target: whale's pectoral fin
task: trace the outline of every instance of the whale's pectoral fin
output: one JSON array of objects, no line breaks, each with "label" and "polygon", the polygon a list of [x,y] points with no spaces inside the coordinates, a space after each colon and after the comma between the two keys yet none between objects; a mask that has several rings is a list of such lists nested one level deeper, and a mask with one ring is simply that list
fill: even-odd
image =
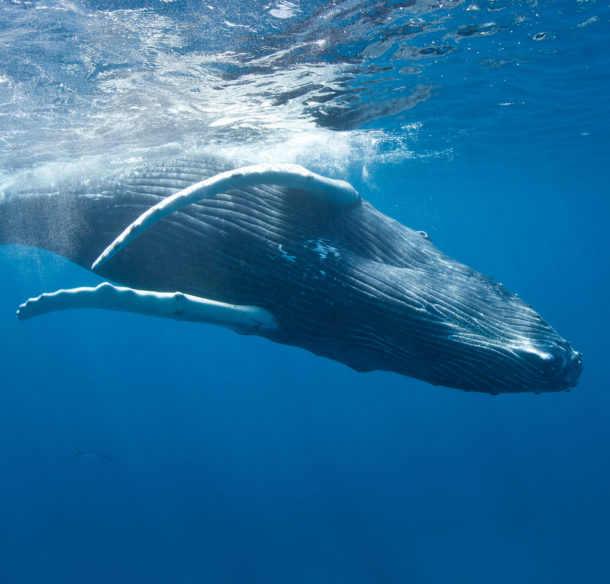
[{"label": "whale's pectoral fin", "polygon": [[277,185],[302,190],[314,197],[337,206],[351,205],[360,201],[359,195],[352,185],[345,181],[332,179],[318,175],[298,165],[290,164],[263,164],[239,168],[235,170],[221,173],[190,186],[166,198],[143,213],[124,230],[102,253],[94,262],[91,269],[96,270],[114,256],[134,239],[163,218],[189,205],[229,190],[259,185]]},{"label": "whale's pectoral fin", "polygon": [[106,282],[94,287],[82,287],[47,293],[28,300],[18,308],[17,315],[18,320],[24,320],[53,311],[77,308],[93,308],[123,311],[193,322],[203,322],[227,327],[244,334],[258,334],[277,329],[277,323],[273,315],[263,308],[253,306],[228,304],[177,292],[171,293],[147,291],[115,286]]}]

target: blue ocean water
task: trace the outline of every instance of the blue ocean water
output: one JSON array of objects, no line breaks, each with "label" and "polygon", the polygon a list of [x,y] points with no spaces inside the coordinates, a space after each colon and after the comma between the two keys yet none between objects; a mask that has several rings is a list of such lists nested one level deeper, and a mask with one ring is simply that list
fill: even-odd
[{"label": "blue ocean water", "polygon": [[501,282],[531,304],[585,356],[579,387],[565,393],[490,396],[457,391],[382,372],[363,374],[297,349],[211,327],[116,313],[65,311],[23,323],[15,320],[15,308],[28,297],[59,288],[99,283],[99,278],[44,251],[14,246],[0,247],[0,445],[0,581],[4,583],[137,582],[594,583],[610,580],[610,443],[607,363],[610,284],[608,246],[610,134],[610,8],[597,1],[495,2],[215,2],[68,2],[0,2],[0,192],[14,184],[51,189],[61,179],[190,153],[215,152],[234,160],[295,162],[353,183],[374,206],[411,227],[425,230],[443,251]]}]

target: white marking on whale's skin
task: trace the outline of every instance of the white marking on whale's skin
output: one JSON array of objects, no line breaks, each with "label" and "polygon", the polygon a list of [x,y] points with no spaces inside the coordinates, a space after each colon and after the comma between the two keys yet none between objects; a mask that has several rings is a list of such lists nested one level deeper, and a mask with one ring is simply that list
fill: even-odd
[{"label": "white marking on whale's skin", "polygon": [[277,329],[278,325],[272,314],[263,308],[255,306],[228,304],[178,292],[172,293],[164,293],[120,287],[105,282],[95,287],[82,287],[71,289],[64,289],[51,293],[46,293],[28,300],[19,307],[17,314],[18,320],[25,320],[53,311],[78,308],[93,308],[132,312],[184,321],[203,322],[227,327],[242,333],[258,333]]},{"label": "white marking on whale's skin", "polygon": [[320,261],[324,261],[330,255],[334,256],[334,258],[340,258],[340,253],[337,248],[328,243],[322,239],[318,239],[314,240],[309,240],[305,243],[312,246],[313,251],[317,253]]},{"label": "white marking on whale's skin", "polygon": [[289,164],[263,164],[244,167],[218,174],[203,181],[194,184],[168,197],[146,211],[133,222],[108,246],[92,265],[91,269],[96,270],[109,260],[139,235],[163,218],[191,204],[229,190],[258,185],[278,185],[303,190],[315,197],[332,204],[341,205],[350,205],[361,201],[358,192],[346,181],[331,179],[312,172],[299,165]]},{"label": "white marking on whale's skin", "polygon": [[293,255],[288,254],[283,248],[283,244],[279,244],[278,246],[278,250],[284,260],[289,262],[292,263],[296,263],[297,258]]}]

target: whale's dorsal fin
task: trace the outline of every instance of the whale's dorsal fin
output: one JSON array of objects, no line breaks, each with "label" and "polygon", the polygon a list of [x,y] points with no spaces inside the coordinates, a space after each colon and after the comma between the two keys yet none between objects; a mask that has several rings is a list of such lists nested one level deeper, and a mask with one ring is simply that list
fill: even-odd
[{"label": "whale's dorsal fin", "polygon": [[221,173],[187,187],[166,198],[143,213],[124,230],[103,252],[94,262],[91,269],[95,271],[142,233],[164,217],[194,203],[232,189],[258,185],[278,185],[302,190],[313,196],[329,203],[341,206],[354,204],[360,200],[358,192],[347,182],[324,177],[309,171],[299,165],[285,164],[272,165],[264,164],[244,167],[234,170]]},{"label": "whale's dorsal fin", "polygon": [[71,289],[64,289],[51,293],[46,293],[28,300],[19,307],[17,314],[18,320],[25,320],[53,311],[77,308],[95,308],[131,312],[174,319],[183,321],[202,322],[224,326],[245,334],[256,334],[277,329],[278,325],[273,315],[263,308],[255,306],[228,304],[177,292],[173,293],[157,292],[120,287],[105,282],[95,287],[83,287]]}]

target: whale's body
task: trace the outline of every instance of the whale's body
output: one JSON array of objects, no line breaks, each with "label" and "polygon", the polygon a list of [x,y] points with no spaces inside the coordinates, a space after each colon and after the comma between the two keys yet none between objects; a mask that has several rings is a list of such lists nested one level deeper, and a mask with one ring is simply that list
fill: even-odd
[{"label": "whale's body", "polygon": [[[271,186],[257,186],[227,191],[189,206],[156,223],[100,268],[101,276],[125,286],[162,293],[178,292],[202,299],[260,308],[271,315],[277,325],[252,331],[279,343],[292,344],[343,363],[359,371],[388,370],[439,385],[489,393],[564,390],[576,385],[582,366],[581,356],[526,303],[497,283],[440,252],[422,232],[415,231],[382,214],[364,200],[342,206],[316,198],[299,189]],[[212,158],[174,161],[61,188],[55,193],[18,191],[4,194],[0,202],[0,243],[28,245],[49,250],[87,268],[127,225],[163,198],[230,167]]]}]

